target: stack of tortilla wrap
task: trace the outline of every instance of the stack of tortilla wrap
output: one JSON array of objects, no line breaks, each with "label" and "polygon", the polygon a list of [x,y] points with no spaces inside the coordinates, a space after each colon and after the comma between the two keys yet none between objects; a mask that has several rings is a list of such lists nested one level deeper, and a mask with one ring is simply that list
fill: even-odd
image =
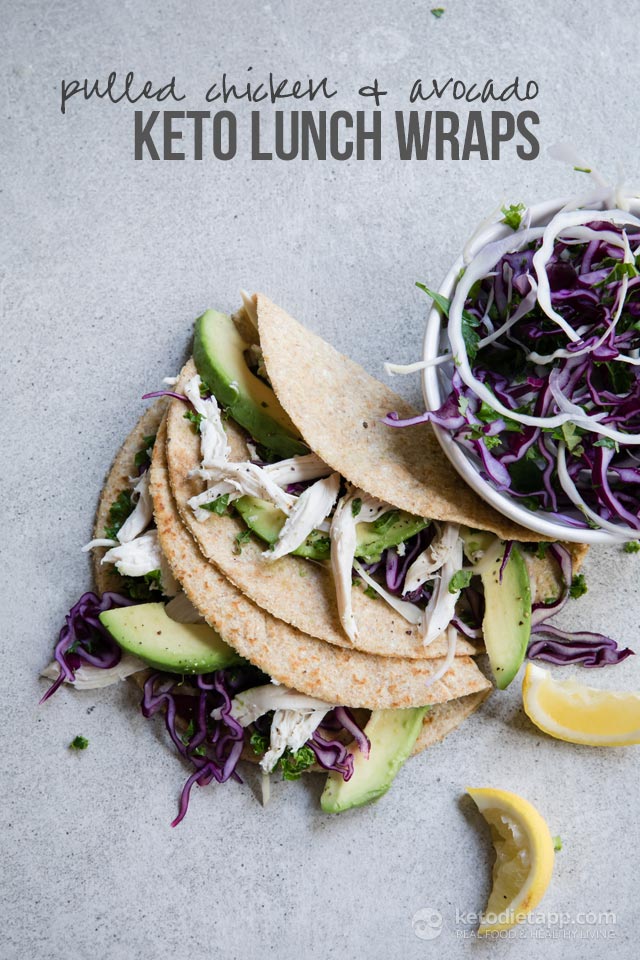
[{"label": "stack of tortilla wrap", "polygon": [[[246,527],[234,511],[202,515],[192,504],[212,483],[202,465],[202,438],[185,412],[185,401],[175,397],[156,400],[136,425],[117,456],[102,494],[95,524],[95,538],[103,538],[112,503],[135,483],[135,457],[154,434],[148,488],[163,568],[202,618],[241,656],[264,672],[273,682],[330,704],[366,711],[395,710],[430,705],[412,751],[416,753],[446,736],[478,707],[492,687],[473,659],[482,649],[482,639],[458,634],[454,653],[444,633],[426,645],[419,629],[374,595],[353,584],[350,601],[356,630],[347,632],[328,564],[288,553],[276,560],[265,559],[264,543],[246,534]],[[501,516],[466,487],[447,462],[427,423],[405,431],[393,430],[379,422],[391,409],[406,418],[415,413],[402,399],[260,294],[248,300],[233,319],[244,340],[261,348],[265,377],[302,442],[349,486],[396,509],[422,517],[489,532],[504,540],[531,541],[541,539]],[[250,462],[257,453],[247,432],[233,421],[232,416],[224,420],[228,462]],[[527,558],[536,595],[542,598],[559,592],[557,567],[547,558]],[[100,593],[123,588],[117,566],[105,562],[105,548],[98,545],[94,553],[96,582]],[[190,359],[170,391],[182,398],[197,372]],[[580,562],[582,549],[573,549],[573,564]],[[140,682],[147,674],[133,674]]]}]

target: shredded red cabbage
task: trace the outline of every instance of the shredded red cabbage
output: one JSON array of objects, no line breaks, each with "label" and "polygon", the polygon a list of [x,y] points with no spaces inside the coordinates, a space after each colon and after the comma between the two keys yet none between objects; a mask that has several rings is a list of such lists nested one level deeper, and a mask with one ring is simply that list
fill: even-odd
[{"label": "shredded red cabbage", "polygon": [[[479,472],[497,489],[512,496],[528,509],[546,511],[552,518],[577,528],[610,524],[624,536],[636,536],[640,526],[640,316],[640,231],[637,226],[594,220],[575,228],[565,227],[556,238],[546,268],[551,306],[576,339],[570,340],[564,328],[546,315],[539,301],[540,265],[532,260],[543,244],[542,238],[521,241],[525,249],[503,255],[485,277],[472,286],[462,319],[462,333],[472,378],[513,415],[495,409],[463,380],[457,366],[452,369],[450,392],[439,409],[404,421],[391,412],[383,422],[397,428],[429,421],[446,430],[475,458]],[[576,418],[556,426],[530,425],[517,420],[519,416],[546,418],[574,412]],[[595,421],[616,433],[616,439],[598,432]]]},{"label": "shredded red cabbage", "polygon": [[169,390],[162,390],[148,393],[142,396],[142,400],[153,399],[163,397],[168,397],[180,400],[190,405],[189,399],[185,395]]},{"label": "shredded red cabbage", "polygon": [[616,641],[601,634],[582,631],[567,631],[550,624],[547,620],[564,608],[570,596],[570,588],[573,578],[573,565],[571,555],[568,549],[560,543],[552,543],[547,546],[547,555],[552,556],[559,568],[562,587],[557,598],[550,602],[535,602],[532,607],[532,621],[531,638],[527,651],[527,659],[538,659],[558,664],[580,663],[587,667],[600,667],[618,663],[634,653],[630,648],[620,649]]},{"label": "shredded red cabbage", "polygon": [[371,746],[369,739],[356,721],[349,709],[345,707],[336,707],[334,711],[335,717],[341,726],[352,736],[365,759],[369,758]]},{"label": "shredded red cabbage", "polygon": [[[197,675],[188,679],[196,686],[188,692],[182,678],[155,672],[145,682],[141,708],[143,715],[148,718],[163,710],[166,728],[177,750],[195,768],[184,784],[181,794],[178,813],[171,825],[177,826],[186,814],[193,785],[206,786],[213,780],[222,783],[230,779],[241,781],[236,769],[244,744],[245,729],[231,716],[231,701],[236,694],[255,685],[265,677],[253,667],[239,667],[219,671],[210,675]],[[210,714],[217,708],[221,709],[220,720],[214,720]],[[179,732],[186,727],[186,733]]]},{"label": "shredded red cabbage", "polygon": [[[143,715],[149,719],[162,710],[167,731],[178,752],[193,768],[181,791],[178,813],[171,826],[177,826],[187,813],[192,787],[209,785],[212,781],[223,783],[231,779],[242,782],[237,770],[245,742],[254,729],[268,740],[272,714],[261,717],[251,726],[244,728],[231,715],[232,700],[240,692],[269,681],[256,667],[248,665],[219,671],[213,674],[189,677],[187,683],[181,678],[157,672],[149,676],[145,683],[141,707]],[[354,739],[365,756],[369,756],[370,742],[348,709],[339,706],[327,715],[306,744],[313,752],[319,765],[329,771],[337,771],[348,781],[353,772],[353,756],[344,743],[332,738],[336,731],[343,729]],[[219,719],[214,719],[211,713],[219,711]]]},{"label": "shredded red cabbage", "polygon": [[635,653],[630,648],[620,649],[615,641],[601,634],[590,632],[568,632],[547,623],[536,628],[535,639],[531,641],[527,653],[528,659],[538,659],[556,664],[581,663],[587,667],[600,667],[619,663]]},{"label": "shredded red cabbage", "polygon": [[54,650],[54,657],[59,667],[59,674],[41,699],[41,703],[53,695],[65,680],[72,683],[75,677],[75,672],[83,663],[96,668],[109,669],[117,665],[121,658],[121,649],[99,620],[99,613],[113,608],[131,605],[136,602],[120,594],[113,592],[105,592],[100,599],[94,592],[86,592],[71,609],[67,615]]},{"label": "shredded red cabbage", "polygon": [[306,745],[311,748],[319,765],[325,770],[339,772],[345,781],[349,780],[353,774],[354,768],[353,756],[348,750],[346,746],[337,739],[330,740],[325,738],[320,732],[320,726],[308,741]]}]

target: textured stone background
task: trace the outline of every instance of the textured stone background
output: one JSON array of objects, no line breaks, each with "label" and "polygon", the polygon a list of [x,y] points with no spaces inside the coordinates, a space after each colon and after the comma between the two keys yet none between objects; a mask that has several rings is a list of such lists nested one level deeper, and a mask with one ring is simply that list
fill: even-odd
[{"label": "textured stone background", "polygon": [[[396,91],[418,75],[508,81],[516,73],[539,80],[542,147],[569,137],[608,174],[637,177],[637,38],[640,32],[640,2],[444,0],[446,15],[436,22],[426,2],[171,2],[2,2],[2,218],[0,270],[3,396],[3,661],[4,745],[0,761],[4,781],[2,871],[6,889],[0,957],[8,958],[293,958],[486,957],[496,948],[507,957],[629,957],[637,955],[638,883],[637,759],[633,749],[602,752],[547,740],[522,715],[518,685],[494,698],[460,732],[405,767],[394,788],[376,807],[332,819],[318,812],[319,780],[277,785],[268,810],[256,802],[254,781],[195,792],[189,817],[175,832],[169,828],[184,772],[156,725],[143,721],[127,684],[99,694],[63,692],[42,708],[36,705],[44,684],[37,679],[68,607],[89,584],[88,562],[78,549],[89,538],[97,494],[112,455],[143,407],[139,397],[178,369],[188,347],[191,320],[207,306],[234,307],[239,287],[259,288],[379,375],[382,360],[418,357],[426,304],[412,283],[419,278],[438,283],[474,224],[502,199],[535,201],[575,190],[581,177],[544,157],[526,164],[507,149],[502,161],[400,163],[389,148],[380,163],[133,162],[133,107],[72,103],[66,118],[58,110],[59,79],[130,70],[158,81],[175,73],[198,109],[197,93],[222,71],[331,76],[341,90],[340,106],[356,106],[351,90],[375,76]],[[466,942],[455,912],[482,909],[490,886],[490,838],[462,792],[468,783],[513,788],[537,803],[564,844],[544,907],[548,911],[614,911],[616,925],[558,927],[522,930],[517,946]],[[566,623],[610,631],[625,643],[637,643],[637,583],[640,558],[595,548],[586,566],[590,594],[569,609]],[[431,943],[415,937],[411,917],[425,907],[443,914],[443,934]],[[638,663],[628,661],[610,672],[588,675],[595,685],[638,686]],[[74,756],[65,747],[77,733],[91,739],[87,752]],[[385,108],[386,123],[401,99],[390,95]],[[398,385],[418,400],[418,381]]]}]

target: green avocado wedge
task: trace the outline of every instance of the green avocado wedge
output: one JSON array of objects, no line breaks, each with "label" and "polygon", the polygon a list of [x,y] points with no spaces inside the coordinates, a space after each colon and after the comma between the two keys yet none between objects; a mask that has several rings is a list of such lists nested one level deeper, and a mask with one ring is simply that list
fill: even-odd
[{"label": "green avocado wedge", "polygon": [[193,357],[200,377],[233,419],[250,433],[254,440],[279,459],[285,459],[309,452],[271,387],[253,373],[247,364],[245,354],[249,346],[242,338],[230,316],[214,310],[209,310],[196,320],[193,350]]},{"label": "green avocado wedge", "polygon": [[411,753],[423,725],[423,720],[429,706],[405,709],[392,709],[373,711],[364,731],[372,744],[369,759],[356,750],[354,754],[354,769],[352,777],[346,782],[336,771],[329,773],[320,801],[322,810],[327,813],[338,813],[373,802],[386,793],[400,769]]},{"label": "green avocado wedge", "polygon": [[205,623],[180,623],[171,619],[167,614],[163,603],[147,603],[111,609],[100,614],[99,619],[122,649],[140,658],[150,666],[170,673],[187,674],[207,673],[243,662],[242,658],[220,638],[216,631]]},{"label": "green avocado wedge", "polygon": [[479,574],[484,588],[485,612],[483,623],[484,642],[496,684],[499,689],[505,689],[515,677],[524,659],[530,638],[532,603],[530,581],[526,563],[519,547],[514,542],[500,580],[500,571],[504,558],[506,547],[505,541],[494,540],[474,567],[474,573]]},{"label": "green avocado wedge", "polygon": [[[373,562],[379,559],[382,551],[405,541],[428,525],[428,521],[399,510],[393,510],[383,515],[377,522],[356,524],[357,537],[356,556],[368,562]],[[245,496],[235,501],[234,506],[250,530],[267,543],[271,544],[275,543],[286,520],[285,514],[271,503],[253,497]],[[316,530],[292,553],[315,560],[328,560],[330,555],[330,540],[329,535]]]}]

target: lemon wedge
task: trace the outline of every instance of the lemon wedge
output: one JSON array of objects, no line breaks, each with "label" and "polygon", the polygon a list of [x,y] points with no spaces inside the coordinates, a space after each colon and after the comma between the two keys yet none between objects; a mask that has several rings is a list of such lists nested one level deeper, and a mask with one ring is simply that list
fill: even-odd
[{"label": "lemon wedge", "polygon": [[535,725],[546,733],[557,739],[594,746],[621,746],[640,743],[640,693],[612,691],[589,687],[580,683],[575,679],[555,680],[549,671],[529,662],[526,669],[522,689],[524,710]]},{"label": "lemon wedge", "polygon": [[490,788],[467,788],[467,792],[472,798],[490,827],[496,855],[493,873],[493,887],[478,932],[479,936],[507,930],[526,919],[527,915],[539,904],[550,882],[554,863],[554,844],[546,822],[533,805],[518,795],[508,791]]}]

